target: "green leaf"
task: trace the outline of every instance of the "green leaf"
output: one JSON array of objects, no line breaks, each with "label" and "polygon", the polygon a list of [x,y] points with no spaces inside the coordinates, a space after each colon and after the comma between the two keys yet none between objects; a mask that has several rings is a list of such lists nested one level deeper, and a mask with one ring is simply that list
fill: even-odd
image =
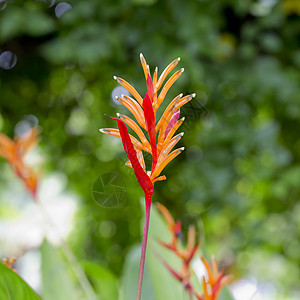
[{"label": "green leaf", "polygon": [[11,300],[15,299],[30,300],[37,300],[41,299],[38,296],[24,280],[17,274],[2,263],[0,263],[0,299],[3,300]]},{"label": "green leaf", "polygon": [[133,3],[137,5],[151,5],[155,3],[157,1],[155,0],[132,0],[132,4]]},{"label": "green leaf", "polygon": [[42,276],[43,290],[42,294],[43,296],[43,300],[56,300],[75,299],[79,299],[78,294],[74,285],[66,269],[66,266],[57,249],[56,249],[45,239],[43,243],[41,248],[42,260]]},{"label": "green leaf", "polygon": [[[121,283],[121,287],[119,300],[131,300],[136,298],[137,285],[139,268],[141,249],[140,245],[132,248],[126,257],[123,272]],[[143,282],[142,291],[142,300],[151,300],[156,299],[153,294],[153,289],[147,263],[146,262],[145,266]]]},{"label": "green leaf", "polygon": [[118,298],[118,281],[116,277],[112,272],[105,268],[99,265],[97,265],[91,262],[85,262],[83,265],[84,269],[86,273],[90,279],[94,287],[96,293],[100,296],[101,296],[101,300],[117,300]]},{"label": "green leaf", "polygon": [[221,292],[218,298],[218,300],[234,300],[233,296],[232,295],[227,287],[224,287]]}]

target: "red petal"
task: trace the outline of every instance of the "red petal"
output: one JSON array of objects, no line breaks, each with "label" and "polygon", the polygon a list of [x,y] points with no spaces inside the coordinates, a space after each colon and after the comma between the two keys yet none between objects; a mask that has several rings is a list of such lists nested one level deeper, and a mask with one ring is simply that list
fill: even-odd
[{"label": "red petal", "polygon": [[165,132],[165,139],[172,128],[178,120],[180,115],[180,109],[178,109],[178,111],[177,109],[171,118]]},{"label": "red petal", "polygon": [[147,88],[149,96],[150,96],[151,102],[153,102],[154,93],[153,82],[150,75],[148,73],[147,82]]},{"label": "red petal", "polygon": [[126,126],[124,122],[120,119],[111,117],[111,119],[112,119],[118,122],[118,125],[124,149],[132,165],[135,174],[138,181],[144,192],[148,194],[149,192],[153,190],[153,184],[150,179],[148,175],[147,175],[138,161],[136,152],[132,143]]},{"label": "red petal", "polygon": [[157,162],[157,155],[156,136],[155,121],[155,117],[151,100],[148,94],[147,93],[144,99],[143,98],[143,103],[144,115],[146,123],[147,131],[149,136],[152,153],[152,172],[153,172]]}]

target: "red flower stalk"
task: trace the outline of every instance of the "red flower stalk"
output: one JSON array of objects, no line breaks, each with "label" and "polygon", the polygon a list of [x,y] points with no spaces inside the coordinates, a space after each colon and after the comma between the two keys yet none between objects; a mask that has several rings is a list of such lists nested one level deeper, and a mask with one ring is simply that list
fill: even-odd
[{"label": "red flower stalk", "polygon": [[[117,114],[118,118],[110,118],[118,122],[118,129],[110,128],[100,129],[100,132],[118,137],[122,139],[123,146],[129,160],[125,165],[132,167],[139,183],[145,194],[146,209],[145,212],[145,220],[142,249],[137,294],[137,299],[140,300],[147,240],[149,225],[150,212],[154,183],[166,179],[165,175],[160,176],[160,174],[167,164],[183,151],[185,148],[179,148],[171,152],[172,148],[176,145],[183,135],[183,133],[173,136],[183,122],[184,118],[179,119],[180,108],[194,97],[195,94],[184,96],[181,94],[174,98],[163,113],[159,121],[156,123],[156,114],[168,91],[173,84],[180,76],[184,72],[184,68],[174,73],[167,81],[163,87],[162,86],[169,74],[178,63],[180,59],[176,59],[170,64],[166,68],[158,79],[158,69],[156,68],[152,78],[149,67],[141,53],[140,58],[146,80],[147,90],[145,97],[143,99],[136,90],[126,81],[118,77],[114,76],[115,80],[130,92],[133,98],[125,95],[115,98],[130,111],[136,120],[136,122],[130,118],[124,115]],[[152,157],[152,163],[151,170],[147,171],[143,155],[143,151],[150,153]],[[128,125],[137,135],[138,139],[129,134],[126,125]],[[148,139],[144,134],[143,129],[147,131]]]},{"label": "red flower stalk", "polygon": [[5,135],[0,133],[0,156],[4,157],[8,162],[15,173],[23,182],[35,201],[36,201],[36,195],[38,183],[38,178],[36,173],[24,162],[24,158],[27,153],[32,148],[38,143],[38,130],[35,128],[31,129],[22,136],[21,137],[17,136],[12,140]]}]

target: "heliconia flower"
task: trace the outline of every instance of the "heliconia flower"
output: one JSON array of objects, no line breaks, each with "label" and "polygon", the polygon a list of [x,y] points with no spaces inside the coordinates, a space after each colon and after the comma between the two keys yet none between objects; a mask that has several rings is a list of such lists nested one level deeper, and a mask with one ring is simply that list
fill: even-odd
[{"label": "heliconia flower", "polygon": [[202,257],[201,259],[205,267],[207,274],[207,278],[203,278],[203,294],[204,292],[203,300],[216,300],[221,290],[229,281],[231,277],[230,275],[225,275],[224,277],[224,273],[222,270],[219,274],[216,260],[213,256],[211,265],[206,259]]},{"label": "heliconia flower", "polygon": [[[199,246],[199,242],[196,242],[196,232],[194,226],[190,226],[188,232],[187,244],[186,248],[182,250],[182,247],[179,247],[177,242],[178,232],[176,228],[179,221],[175,222],[172,216],[166,207],[159,203],[156,203],[156,207],[161,213],[168,224],[168,228],[172,236],[171,244],[159,240],[160,245],[172,251],[176,256],[182,260],[181,272],[178,272],[174,269],[154,250],[155,253],[158,259],[165,267],[178,281],[182,283],[191,300],[193,295],[199,300],[217,300],[219,294],[222,288],[227,284],[230,279],[229,275],[224,276],[224,272],[218,272],[217,262],[213,256],[211,265],[205,258],[201,258],[205,268],[207,276],[202,280],[203,288],[203,295],[200,295],[195,289],[190,280],[192,272],[190,264],[196,253]],[[180,233],[181,231],[181,225],[180,227]]]},{"label": "heliconia flower", "polygon": [[36,173],[24,162],[24,158],[27,153],[38,143],[38,130],[35,128],[31,129],[22,136],[21,137],[17,136],[12,140],[4,134],[0,133],[0,156],[6,159],[17,176],[22,180],[26,187],[36,201],[36,195],[38,183],[38,178]]},{"label": "heliconia flower", "polygon": [[[171,151],[183,136],[183,132],[173,136],[183,122],[184,118],[179,119],[180,112],[180,108],[191,100],[196,94],[184,96],[180,94],[172,100],[157,122],[157,111],[164,100],[169,89],[181,75],[185,69],[182,68],[176,72],[164,83],[171,71],[173,70],[180,60],[180,57],[170,63],[158,78],[158,68],[156,67],[152,78],[151,76],[150,69],[141,53],[140,58],[146,81],[147,91],[144,98],[125,80],[115,76],[114,79],[121,85],[129,91],[132,97],[125,95],[115,98],[133,114],[134,120],[125,115],[117,114],[118,118],[110,118],[117,121],[119,129],[109,128],[100,129],[101,132],[107,134],[118,137],[122,139],[123,146],[129,160],[125,165],[132,167],[139,183],[145,194],[146,205],[145,220],[139,278],[138,284],[137,299],[140,299],[141,288],[149,223],[150,210],[153,192],[154,182],[167,179],[165,175],[160,175],[165,167],[169,163],[184,150],[184,146],[171,152]],[[151,170],[147,171],[143,155],[143,151],[150,153],[152,157],[152,163]],[[136,133],[138,139],[128,133],[127,125]],[[146,138],[143,129],[148,133]]]}]

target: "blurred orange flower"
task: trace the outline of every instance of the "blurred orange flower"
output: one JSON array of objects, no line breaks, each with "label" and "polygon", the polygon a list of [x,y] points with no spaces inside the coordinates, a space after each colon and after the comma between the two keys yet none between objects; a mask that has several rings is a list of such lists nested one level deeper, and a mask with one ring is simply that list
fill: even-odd
[{"label": "blurred orange flower", "polygon": [[203,290],[204,296],[199,299],[208,300],[216,300],[218,297],[221,290],[229,281],[231,277],[230,275],[225,275],[224,277],[224,271],[218,272],[218,268],[217,263],[215,257],[212,257],[212,261],[211,265],[203,256],[201,259],[205,267],[207,274],[207,278],[203,278]]},{"label": "blurred orange flower", "polygon": [[[220,292],[230,279],[230,275],[224,275],[223,271],[219,273],[217,263],[213,256],[211,265],[203,256],[201,259],[206,271],[206,277],[202,279],[203,289],[203,295],[198,294],[190,280],[193,271],[192,270],[190,265],[199,247],[199,242],[196,242],[196,232],[194,226],[190,226],[188,232],[187,244],[185,249],[181,250],[178,246],[178,237],[182,234],[181,229],[181,222],[179,221],[175,222],[172,216],[166,207],[159,203],[156,203],[156,208],[160,211],[168,225],[168,228],[172,235],[171,243],[167,243],[159,240],[159,243],[164,247],[174,252],[176,256],[182,260],[182,267],[180,272],[175,271],[157,252],[156,255],[161,262],[176,279],[181,282],[192,300],[192,294],[199,300],[217,300]],[[180,223],[180,227],[176,225]]]},{"label": "blurred orange flower", "polygon": [[37,128],[33,128],[28,131],[22,136],[16,136],[13,140],[8,137],[4,134],[0,133],[0,156],[7,160],[15,174],[23,181],[27,189],[36,201],[36,195],[38,183],[38,177],[36,173],[24,162],[24,156],[39,142],[38,136],[38,132]]}]

